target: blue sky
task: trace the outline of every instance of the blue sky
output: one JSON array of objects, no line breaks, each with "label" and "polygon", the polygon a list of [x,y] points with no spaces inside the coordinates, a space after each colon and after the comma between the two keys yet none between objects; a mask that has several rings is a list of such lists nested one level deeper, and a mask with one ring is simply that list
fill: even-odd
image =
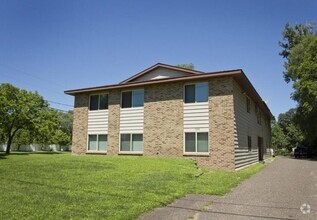
[{"label": "blue sky", "polygon": [[268,101],[268,105],[275,116],[297,105],[289,98],[293,88],[283,80],[283,60],[278,54],[281,49],[277,42],[282,39],[282,32],[287,21],[292,24],[317,21],[317,1],[272,0],[260,1],[249,0],[235,1],[223,0],[159,1],[137,0],[133,1],[59,0],[18,1],[12,0],[0,0],[0,83],[9,82],[21,88],[34,91],[36,90],[48,100],[69,105],[67,106],[51,103],[52,107],[67,110],[73,105],[73,97],[62,94],[64,90],[117,83],[158,62],[174,65],[182,63],[194,63],[195,69],[207,72],[242,68],[263,99]]}]

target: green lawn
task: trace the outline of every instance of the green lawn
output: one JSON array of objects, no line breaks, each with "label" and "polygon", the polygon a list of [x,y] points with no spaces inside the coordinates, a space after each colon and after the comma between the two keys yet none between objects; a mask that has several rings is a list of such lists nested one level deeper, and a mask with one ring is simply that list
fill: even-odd
[{"label": "green lawn", "polygon": [[170,159],[127,156],[114,157],[104,156],[73,156],[68,153],[53,154],[43,153],[14,153],[7,157],[0,156],[0,183],[1,187],[0,206],[0,219],[60,219],[64,218],[81,219],[135,219],[141,214],[159,206],[163,206],[189,193],[223,195],[242,181],[263,168],[264,164],[258,164],[237,172],[228,172],[204,169],[204,174],[199,177],[194,177],[198,172],[193,161],[184,159]]}]

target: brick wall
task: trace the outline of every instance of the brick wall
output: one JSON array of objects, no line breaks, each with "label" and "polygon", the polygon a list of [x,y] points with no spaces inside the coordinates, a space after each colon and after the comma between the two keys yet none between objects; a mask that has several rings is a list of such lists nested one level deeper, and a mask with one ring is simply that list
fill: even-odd
[{"label": "brick wall", "polygon": [[[183,100],[184,82],[181,83],[173,83],[153,85],[144,87],[145,91],[144,96],[144,131],[143,136],[144,156],[183,157],[183,140],[184,136],[183,123]],[[209,81],[209,113],[210,117],[209,126],[209,148],[210,156],[185,156],[196,160],[199,166],[205,167],[226,169],[227,170],[234,170],[234,115],[233,92],[233,78],[217,78]],[[73,153],[86,153],[87,135],[88,95],[79,95],[75,97],[74,121],[73,144]],[[120,96],[122,91],[118,90],[113,90],[109,92],[109,110],[108,133],[108,155],[117,155],[119,150]]]},{"label": "brick wall", "polygon": [[120,119],[120,105],[121,91],[119,90],[113,90],[109,91],[109,102],[108,109],[109,113],[108,124],[108,147],[107,154],[110,155],[117,155],[119,150],[119,139]]},{"label": "brick wall", "polygon": [[143,136],[144,150],[144,155],[149,156],[157,156],[182,157],[183,153],[183,83],[171,83],[167,84],[163,84],[150,86],[145,88],[144,119],[144,132]]},{"label": "brick wall", "polygon": [[88,117],[88,111],[89,99],[89,95],[85,94],[75,95],[75,103],[73,117],[73,127],[72,148],[72,153],[77,154],[81,154],[86,153],[87,145],[87,139]]}]

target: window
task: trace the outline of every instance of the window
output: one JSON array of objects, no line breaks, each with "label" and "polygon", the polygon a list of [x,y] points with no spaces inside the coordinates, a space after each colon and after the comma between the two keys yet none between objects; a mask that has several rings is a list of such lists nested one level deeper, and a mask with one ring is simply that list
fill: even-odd
[{"label": "window", "polygon": [[91,95],[90,98],[90,103],[89,110],[93,111],[94,110],[99,110],[108,109],[108,94],[103,94],[99,95]]},{"label": "window", "polygon": [[121,138],[120,151],[125,151],[138,152],[142,152],[143,150],[143,134],[121,134]]},{"label": "window", "polygon": [[185,85],[185,103],[190,103],[203,102],[207,102],[208,100],[208,83],[196,83],[198,84]]},{"label": "window", "polygon": [[122,92],[121,104],[121,108],[141,107],[144,105],[144,90],[142,89],[143,90],[138,90]]},{"label": "window", "polygon": [[248,136],[248,151],[251,151],[252,147],[252,143],[251,136]]},{"label": "window", "polygon": [[107,151],[107,135],[100,134],[98,135],[89,135],[88,140],[88,151]]},{"label": "window", "polygon": [[250,113],[251,107],[251,102],[249,97],[246,97],[247,108],[247,112]]},{"label": "window", "polygon": [[188,132],[190,133],[185,133],[185,152],[191,152],[195,153],[199,152],[208,152],[208,132],[198,132],[200,133],[192,132]]}]

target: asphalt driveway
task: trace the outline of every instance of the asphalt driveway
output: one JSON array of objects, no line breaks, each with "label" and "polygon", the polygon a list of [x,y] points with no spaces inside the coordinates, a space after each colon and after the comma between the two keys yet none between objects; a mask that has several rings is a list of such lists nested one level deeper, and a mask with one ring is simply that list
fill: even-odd
[{"label": "asphalt driveway", "polygon": [[140,219],[174,219],[197,219],[201,220],[218,219],[235,219],[239,220],[244,219],[310,219],[317,220],[317,161],[302,159],[296,159],[281,157],[269,165],[263,170],[244,182],[227,195],[223,197],[200,195],[188,195],[181,199],[175,201],[166,207],[157,209],[140,217]]}]

